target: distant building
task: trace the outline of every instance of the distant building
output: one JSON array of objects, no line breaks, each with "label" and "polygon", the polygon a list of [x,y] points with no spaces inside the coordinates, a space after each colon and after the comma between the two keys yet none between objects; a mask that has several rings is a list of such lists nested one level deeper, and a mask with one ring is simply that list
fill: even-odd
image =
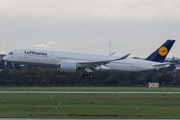
[{"label": "distant building", "polygon": [[180,64],[175,64],[176,70],[180,70]]},{"label": "distant building", "polygon": [[0,59],[2,60],[4,56],[7,56],[4,54],[0,54]]},{"label": "distant building", "polygon": [[177,60],[180,58],[176,57],[171,57],[173,58],[167,58],[164,60],[168,61]]},{"label": "distant building", "polygon": [[6,56],[4,54],[0,54],[0,71],[2,71],[2,70],[5,66],[3,61],[2,61],[4,56]]}]

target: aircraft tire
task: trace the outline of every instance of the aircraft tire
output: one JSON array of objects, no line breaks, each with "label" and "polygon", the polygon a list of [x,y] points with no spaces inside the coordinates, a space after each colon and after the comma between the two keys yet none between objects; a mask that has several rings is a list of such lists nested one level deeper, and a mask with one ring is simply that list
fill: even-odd
[{"label": "aircraft tire", "polygon": [[91,74],[89,74],[89,78],[92,79],[93,77],[93,75]]},{"label": "aircraft tire", "polygon": [[88,75],[87,74],[83,74],[82,77],[83,78],[87,79],[88,77]]}]

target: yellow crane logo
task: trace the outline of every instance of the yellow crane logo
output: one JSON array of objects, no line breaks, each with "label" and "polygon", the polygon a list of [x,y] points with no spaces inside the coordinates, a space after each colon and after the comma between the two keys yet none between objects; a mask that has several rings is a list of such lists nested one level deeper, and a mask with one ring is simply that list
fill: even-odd
[{"label": "yellow crane logo", "polygon": [[159,48],[159,51],[158,51],[161,56],[163,56],[167,55],[168,51],[169,50],[165,47],[163,46]]}]

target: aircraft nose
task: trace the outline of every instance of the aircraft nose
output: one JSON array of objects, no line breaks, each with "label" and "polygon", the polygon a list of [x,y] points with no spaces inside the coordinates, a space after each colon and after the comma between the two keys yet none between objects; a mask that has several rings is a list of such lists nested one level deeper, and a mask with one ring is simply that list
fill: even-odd
[{"label": "aircraft nose", "polygon": [[4,56],[3,59],[5,62],[7,60],[7,56]]}]

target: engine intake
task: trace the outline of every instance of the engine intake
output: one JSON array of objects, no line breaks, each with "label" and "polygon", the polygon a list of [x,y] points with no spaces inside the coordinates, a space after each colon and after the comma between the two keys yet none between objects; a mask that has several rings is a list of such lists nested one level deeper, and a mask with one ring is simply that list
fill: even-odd
[{"label": "engine intake", "polygon": [[64,62],[60,64],[60,70],[61,72],[70,73],[76,72],[77,68],[77,65],[74,63],[70,63]]}]

